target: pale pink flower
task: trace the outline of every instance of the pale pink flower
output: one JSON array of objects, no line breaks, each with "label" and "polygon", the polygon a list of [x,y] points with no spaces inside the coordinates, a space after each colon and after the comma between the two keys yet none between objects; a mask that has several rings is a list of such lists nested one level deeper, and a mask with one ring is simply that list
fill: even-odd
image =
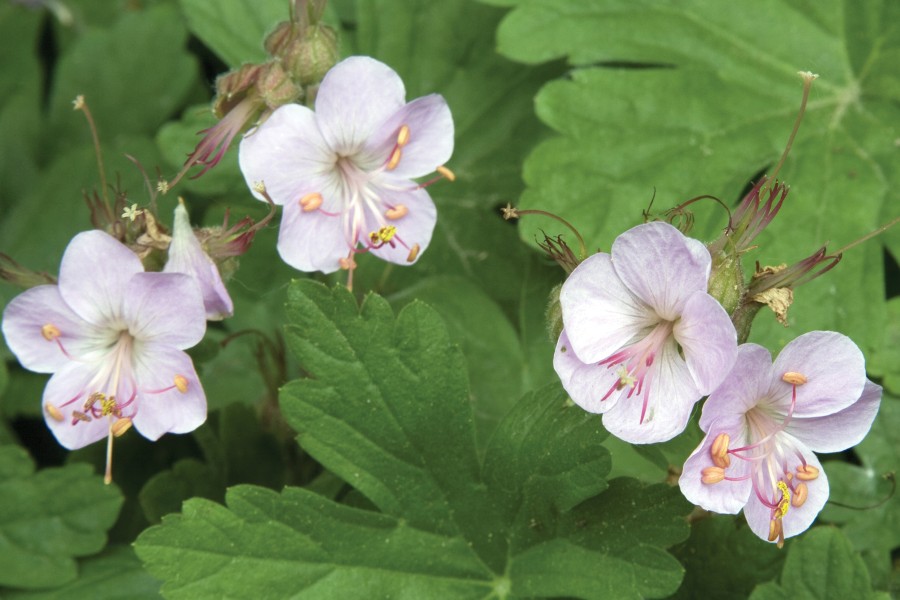
[{"label": "pale pink flower", "polygon": [[302,271],[332,272],[351,265],[354,253],[368,252],[396,264],[412,264],[429,244],[436,221],[436,209],[427,191],[413,180],[437,170],[452,178],[443,165],[452,155],[454,130],[450,111],[442,97],[434,94],[406,103],[404,86],[398,75],[386,65],[367,57],[351,57],[335,65],[326,75],[315,99],[315,112],[296,103],[278,108],[263,124],[246,135],[240,146],[239,162],[246,181],[257,198],[264,200],[261,184],[274,203],[284,206],[278,244],[279,253],[287,263]]}]

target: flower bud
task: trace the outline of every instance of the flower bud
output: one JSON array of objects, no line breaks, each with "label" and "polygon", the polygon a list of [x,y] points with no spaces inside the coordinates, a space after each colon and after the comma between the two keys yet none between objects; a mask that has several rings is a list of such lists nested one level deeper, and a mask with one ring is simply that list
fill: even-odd
[{"label": "flower bud", "polygon": [[732,315],[739,305],[745,291],[744,275],[739,254],[731,246],[727,246],[723,249],[716,251],[711,247],[712,265],[708,286],[708,293],[719,301],[728,314]]},{"label": "flower bud", "polygon": [[262,73],[263,65],[247,64],[218,77],[215,84],[216,90],[216,97],[213,104],[213,112],[219,119],[228,113],[252,91]]},{"label": "flower bud", "polygon": [[552,342],[556,343],[563,329],[562,310],[560,300],[560,295],[562,284],[558,284],[551,290],[547,307],[545,313],[545,317],[548,334]]},{"label": "flower bud", "polygon": [[278,24],[275,28],[266,38],[264,44],[264,48],[270,56],[277,57],[282,55],[287,49],[297,39],[297,31],[294,23],[287,21]]},{"label": "flower bud", "polygon": [[317,85],[325,75],[337,62],[339,58],[339,50],[335,31],[326,25],[319,24],[307,27],[299,37],[290,44],[280,56],[285,68],[296,82],[303,86]]},{"label": "flower bud", "polygon": [[268,108],[274,109],[286,104],[293,102],[301,97],[302,92],[281,65],[276,61],[271,61],[263,65],[257,84],[257,91]]}]

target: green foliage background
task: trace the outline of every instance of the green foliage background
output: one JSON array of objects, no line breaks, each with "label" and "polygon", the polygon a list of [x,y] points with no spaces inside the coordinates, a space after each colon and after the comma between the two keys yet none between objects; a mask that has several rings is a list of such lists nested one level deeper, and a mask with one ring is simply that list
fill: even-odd
[{"label": "green foliage background", "polygon": [[[864,349],[870,376],[886,387],[882,408],[870,435],[856,450],[824,457],[833,499],[813,529],[778,550],[749,533],[742,518],[696,514],[671,484],[673,474],[700,439],[695,425],[671,443],[635,448],[607,436],[599,420],[568,403],[556,380],[544,320],[545,301],[564,273],[536,249],[535,239],[566,232],[555,222],[534,217],[512,225],[497,210],[508,203],[555,212],[577,226],[592,249],[608,249],[616,235],[639,222],[652,197],[657,211],[707,193],[734,207],[748,184],[777,163],[799,106],[801,69],[819,73],[799,136],[781,174],[792,186],[787,202],[744,265],[794,263],[826,243],[836,250],[900,214],[900,4],[892,0],[769,0],[735,3],[703,0],[331,0],[325,19],[340,31],[342,55],[367,54],[387,63],[402,75],[410,98],[437,91],[447,98],[456,124],[455,181],[430,187],[440,215],[432,245],[412,269],[361,259],[352,296],[337,277],[299,274],[279,261],[274,225],[259,235],[228,285],[237,311],[192,352],[209,398],[210,422],[189,436],[167,436],[155,444],[130,434],[117,443],[114,486],[100,482],[103,447],[65,454],[42,424],[39,399],[46,378],[25,372],[0,344],[0,596],[14,598],[220,598],[501,598],[886,597],[897,588],[900,503],[886,474],[897,470],[900,423],[900,228],[850,250],[831,273],[797,290],[787,329],[761,313],[750,338],[776,351],[796,335],[816,328],[843,331]],[[213,119],[208,109],[215,75],[264,55],[260,41],[288,12],[288,0],[70,0],[36,8],[0,3],[0,252],[33,269],[54,272],[71,235],[91,227],[81,193],[101,185],[88,129],[70,102],[83,93],[97,122],[108,176],[135,203],[147,205],[145,182],[125,154],[137,157],[150,172],[172,176]],[[266,214],[245,188],[233,149],[216,169],[179,187],[197,223],[219,224],[227,207],[235,217]],[[696,209],[695,237],[712,240],[728,219],[711,202]],[[169,223],[176,193],[159,198],[159,217]],[[0,283],[0,306],[20,291]]]}]

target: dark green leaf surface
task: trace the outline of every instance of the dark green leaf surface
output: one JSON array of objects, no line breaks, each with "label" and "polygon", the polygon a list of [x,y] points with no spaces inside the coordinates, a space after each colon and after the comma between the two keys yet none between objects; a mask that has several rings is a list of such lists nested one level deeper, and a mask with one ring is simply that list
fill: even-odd
[{"label": "dark green leaf surface", "polygon": [[137,551],[171,597],[213,596],[225,590],[244,596],[265,578],[274,597],[316,595],[335,598],[363,580],[375,596],[420,598],[547,597],[607,598],[612,589],[622,597],[663,597],[678,588],[683,568],[663,549],[685,538],[687,528],[682,516],[690,509],[673,487],[647,486],[629,478],[606,482],[610,466],[598,418],[568,403],[554,386],[525,396],[501,422],[487,448],[483,464],[478,460],[462,355],[436,312],[418,301],[407,305],[396,318],[383,298],[369,294],[360,308],[347,290],[299,280],[290,287],[288,343],[310,377],[291,382],[282,390],[281,407],[304,449],[363,494],[381,513],[351,508],[303,490],[287,488],[281,495],[246,486],[229,491],[228,509],[202,500],[189,500],[183,515],[165,518],[162,525],[141,535]]},{"label": "dark green leaf surface", "polygon": [[289,3],[278,0],[220,0],[214,3],[203,0],[178,0],[187,22],[188,28],[222,59],[232,69],[244,63],[261,62],[267,58],[263,45],[264,37],[278,23],[287,19]]},{"label": "dark green leaf surface", "polygon": [[132,549],[125,547],[112,547],[100,555],[79,561],[79,578],[53,590],[4,593],[4,598],[15,600],[68,600],[72,599],[109,600],[154,600],[160,598],[159,591],[160,583],[145,571]]},{"label": "dark green leaf surface", "polygon": [[[796,71],[812,70],[821,76],[814,86],[804,123],[782,174],[793,187],[781,214],[758,240],[760,249],[748,258],[767,264],[798,261],[829,240],[838,248],[896,216],[897,190],[898,87],[895,71],[887,66],[900,49],[898,3],[813,2],[772,0],[737,4],[703,0],[654,2],[625,0],[530,0],[519,4],[500,25],[498,43],[501,53],[529,64],[565,57],[577,67],[570,79],[547,84],[536,99],[539,117],[561,135],[540,145],[524,165],[527,189],[521,200],[523,207],[551,210],[574,222],[592,246],[608,249],[616,234],[638,223],[652,196],[659,210],[701,194],[712,194],[731,204],[756,173],[773,168],[785,144],[800,103],[801,84]],[[761,317],[753,338],[775,349],[810,328],[839,330],[853,337],[866,350],[878,349],[884,321],[882,303],[883,268],[878,240],[849,253],[835,272],[799,291],[789,317],[794,329],[785,333],[769,314]],[[727,214],[700,209],[695,236],[712,236],[726,224]],[[652,65],[658,68],[622,69],[622,64]]]},{"label": "dark green leaf surface", "polygon": [[35,472],[31,459],[21,447],[7,445],[0,447],[0,564],[0,585],[22,588],[43,588],[61,585],[77,578],[77,567],[74,558],[99,552],[106,545],[106,532],[116,520],[122,501],[118,488],[104,485],[100,477],[93,475],[86,465],[72,465]]},{"label": "dark green leaf surface", "polygon": [[863,560],[853,549],[851,545],[837,528],[819,527],[807,532],[791,544],[780,579],[780,585],[772,583],[761,586],[750,596],[751,600],[766,600],[788,597],[799,600],[844,600],[848,598],[868,599],[888,597],[872,590],[871,582]]}]

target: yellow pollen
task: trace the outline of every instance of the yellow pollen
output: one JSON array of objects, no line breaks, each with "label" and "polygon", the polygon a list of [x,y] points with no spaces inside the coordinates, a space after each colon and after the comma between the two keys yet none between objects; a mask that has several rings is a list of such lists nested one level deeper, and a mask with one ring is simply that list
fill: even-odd
[{"label": "yellow pollen", "polygon": [[776,516],[778,518],[782,518],[787,514],[791,501],[791,494],[787,484],[783,481],[777,481],[776,487],[782,492],[782,498],[778,505]]},{"label": "yellow pollen", "polygon": [[57,422],[61,422],[65,419],[63,415],[55,405],[49,403],[44,407],[47,414]]},{"label": "yellow pollen", "polygon": [[400,146],[396,146],[392,152],[388,162],[386,165],[386,170],[390,171],[396,168],[400,161],[402,155],[402,151]]},{"label": "yellow pollen", "polygon": [[710,454],[714,464],[718,467],[723,468],[730,466],[730,456],[728,453],[728,449],[730,441],[730,436],[726,433],[720,433],[715,439],[710,448]]},{"label": "yellow pollen", "polygon": [[321,194],[314,192],[304,196],[300,199],[299,204],[304,212],[310,212],[316,210],[322,205],[323,201]]},{"label": "yellow pollen", "polygon": [[801,483],[795,488],[793,497],[791,501],[791,505],[798,508],[804,504],[808,496],[808,489],[805,483]]},{"label": "yellow pollen", "polygon": [[621,366],[617,369],[616,374],[619,379],[619,381],[616,386],[616,390],[622,390],[627,386],[632,388],[636,385],[637,380],[629,374],[628,370],[623,366]]},{"label": "yellow pollen", "polygon": [[448,180],[452,182],[456,179],[455,173],[448,168],[444,166],[439,166],[436,168],[436,172],[437,172]]},{"label": "yellow pollen", "polygon": [[415,261],[420,251],[420,245],[417,243],[415,243],[410,250],[407,258],[407,262],[411,263]]},{"label": "yellow pollen", "polygon": [[45,340],[52,341],[57,338],[61,336],[61,332],[56,326],[51,323],[47,323],[41,327],[41,333]]},{"label": "yellow pollen", "polygon": [[182,393],[186,393],[188,389],[188,381],[183,375],[177,374],[174,378],[174,384],[178,391]]},{"label": "yellow pollen", "polygon": [[83,413],[79,411],[72,411],[72,417],[80,421],[86,422],[90,422],[92,419]]},{"label": "yellow pollen", "polygon": [[132,424],[132,419],[126,417],[120,418],[113,423],[111,427],[111,431],[114,437],[120,437],[131,428]]},{"label": "yellow pollen", "polygon": [[252,189],[257,192],[261,194],[266,192],[266,187],[264,181],[261,180],[253,182]]},{"label": "yellow pollen", "polygon": [[400,129],[397,136],[397,146],[402,147],[408,143],[410,139],[410,130],[408,126],[404,124]]},{"label": "yellow pollen", "polygon": [[373,244],[381,244],[390,242],[396,234],[396,226],[382,226],[378,231],[374,231],[369,234],[370,240]]},{"label": "yellow pollen", "polygon": [[350,258],[343,258],[339,259],[339,265],[341,269],[346,270],[351,270],[357,267],[355,262],[352,257]]},{"label": "yellow pollen", "polygon": [[782,377],[783,381],[792,385],[797,385],[797,386],[805,384],[808,380],[806,376],[801,373],[797,372],[785,372]]},{"label": "yellow pollen", "polygon": [[385,213],[385,217],[390,220],[397,220],[403,217],[408,214],[409,210],[404,204],[399,204],[389,209]]},{"label": "yellow pollen", "polygon": [[817,479],[819,474],[819,469],[811,465],[802,465],[797,467],[797,478],[803,481],[809,481]]},{"label": "yellow pollen", "polygon": [[708,485],[718,483],[724,480],[725,476],[724,469],[719,467],[714,466],[712,467],[707,467],[701,471],[701,482]]},{"label": "yellow pollen", "polygon": [[101,406],[101,412],[102,416],[106,416],[113,415],[118,416],[120,412],[114,396],[108,396],[110,397],[105,397],[100,400]]}]

